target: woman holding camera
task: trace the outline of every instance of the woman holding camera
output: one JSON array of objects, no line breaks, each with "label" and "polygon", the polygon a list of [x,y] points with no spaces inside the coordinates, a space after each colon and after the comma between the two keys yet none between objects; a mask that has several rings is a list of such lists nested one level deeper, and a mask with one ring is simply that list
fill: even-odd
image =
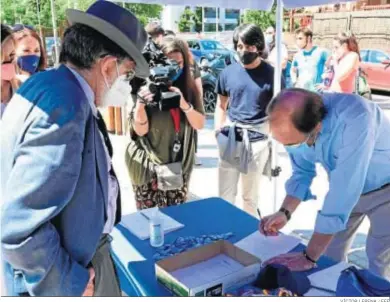
[{"label": "woman holding camera", "polygon": [[162,44],[162,50],[168,58],[177,62],[180,68],[178,72],[171,78],[172,84],[170,91],[177,93],[180,99],[179,107],[164,111],[160,111],[158,107],[152,106],[154,95],[145,87],[141,88],[130,115],[130,132],[131,140],[127,148],[125,159],[135,195],[137,210],[154,207],[164,207],[183,203],[187,200],[188,186],[195,158],[195,131],[204,127],[205,119],[202,99],[196,89],[194,80],[191,74],[191,67],[187,42],[175,37],[165,37]]}]

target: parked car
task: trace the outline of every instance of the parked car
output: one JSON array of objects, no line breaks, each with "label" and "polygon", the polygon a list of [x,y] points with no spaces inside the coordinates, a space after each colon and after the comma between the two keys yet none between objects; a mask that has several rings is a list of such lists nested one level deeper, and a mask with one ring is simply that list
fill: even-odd
[{"label": "parked car", "polygon": [[[54,37],[45,37],[46,52],[47,56],[48,64],[49,66],[53,66],[55,63],[55,52]],[[58,47],[60,50],[60,43],[61,43],[60,39],[58,39]]]},{"label": "parked car", "polygon": [[373,89],[386,91],[390,91],[390,52],[385,52],[380,50],[374,49],[365,49],[360,51],[361,59],[362,60],[361,65],[362,70],[366,76],[367,81],[369,86]]},{"label": "parked car", "polygon": [[203,96],[204,106],[206,113],[214,113],[216,105],[217,99],[217,93],[215,92],[218,78],[219,75],[224,68],[232,62],[225,59],[227,58],[221,55],[210,61],[204,60],[200,66],[201,70],[201,77],[203,89]]},{"label": "parked car", "polygon": [[190,49],[196,61],[201,64],[205,61],[211,61],[215,59],[218,55],[222,56],[231,62],[233,62],[234,58],[234,51],[230,50],[224,46],[218,41],[209,39],[191,39],[187,41]]}]

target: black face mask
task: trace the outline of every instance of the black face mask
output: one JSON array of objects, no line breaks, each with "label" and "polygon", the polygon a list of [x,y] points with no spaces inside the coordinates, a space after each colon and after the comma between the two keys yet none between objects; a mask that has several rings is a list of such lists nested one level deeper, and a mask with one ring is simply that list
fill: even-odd
[{"label": "black face mask", "polygon": [[244,65],[248,65],[252,63],[256,60],[259,55],[257,52],[253,52],[246,51],[238,53],[240,60]]}]

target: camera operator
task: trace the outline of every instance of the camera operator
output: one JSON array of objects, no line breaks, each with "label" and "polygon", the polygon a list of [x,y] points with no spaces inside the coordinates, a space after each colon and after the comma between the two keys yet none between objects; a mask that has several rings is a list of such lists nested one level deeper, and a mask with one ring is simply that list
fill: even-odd
[{"label": "camera operator", "polygon": [[190,62],[187,43],[179,38],[171,37],[165,37],[162,43],[162,50],[169,59],[176,61],[180,68],[171,79],[173,84],[169,91],[176,92],[180,97],[180,107],[169,110],[160,110],[155,107],[151,106],[154,96],[145,86],[139,91],[137,100],[130,115],[130,128],[131,140],[126,153],[126,163],[132,183],[138,210],[157,206],[164,207],[183,203],[187,200],[188,185],[194,162],[195,154],[195,131],[204,127],[205,118],[202,99],[197,91],[191,72]]},{"label": "camera operator", "polygon": [[149,36],[149,38],[145,48],[146,51],[155,52],[160,50],[162,41],[164,37],[165,33],[164,29],[156,22],[150,22],[145,28],[145,30]]}]

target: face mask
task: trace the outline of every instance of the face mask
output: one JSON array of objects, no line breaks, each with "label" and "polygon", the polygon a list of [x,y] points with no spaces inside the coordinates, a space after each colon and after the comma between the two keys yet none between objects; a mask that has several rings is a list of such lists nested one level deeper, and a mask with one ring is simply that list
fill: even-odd
[{"label": "face mask", "polygon": [[244,65],[248,65],[254,62],[258,56],[258,54],[257,52],[253,52],[245,51],[241,53],[239,53],[240,62],[241,61]]},{"label": "face mask", "polygon": [[104,78],[105,83],[107,88],[108,88],[107,92],[103,95],[101,107],[109,107],[107,106],[121,107],[125,105],[127,100],[130,96],[132,88],[128,80],[126,80],[126,75],[119,76],[119,71],[117,63],[116,64],[117,74],[118,76],[110,88],[105,77]]},{"label": "face mask", "polygon": [[309,134],[304,142],[298,144],[290,145],[286,145],[284,146],[287,152],[294,155],[294,154],[298,154],[307,152],[311,148],[308,144],[307,142],[309,141],[313,134]]},{"label": "face mask", "polygon": [[6,63],[1,65],[1,79],[5,81],[10,81],[14,78],[15,78],[16,73],[15,66],[13,63]]},{"label": "face mask", "polygon": [[31,74],[31,75],[34,74],[37,70],[40,57],[35,55],[28,55],[24,56],[18,57],[17,62],[18,66],[23,70]]},{"label": "face mask", "polygon": [[176,74],[171,78],[172,82],[174,82],[181,76],[183,72],[183,68],[180,68]]},{"label": "face mask", "polygon": [[271,44],[273,41],[273,35],[266,35],[265,37],[265,41],[267,44]]}]

